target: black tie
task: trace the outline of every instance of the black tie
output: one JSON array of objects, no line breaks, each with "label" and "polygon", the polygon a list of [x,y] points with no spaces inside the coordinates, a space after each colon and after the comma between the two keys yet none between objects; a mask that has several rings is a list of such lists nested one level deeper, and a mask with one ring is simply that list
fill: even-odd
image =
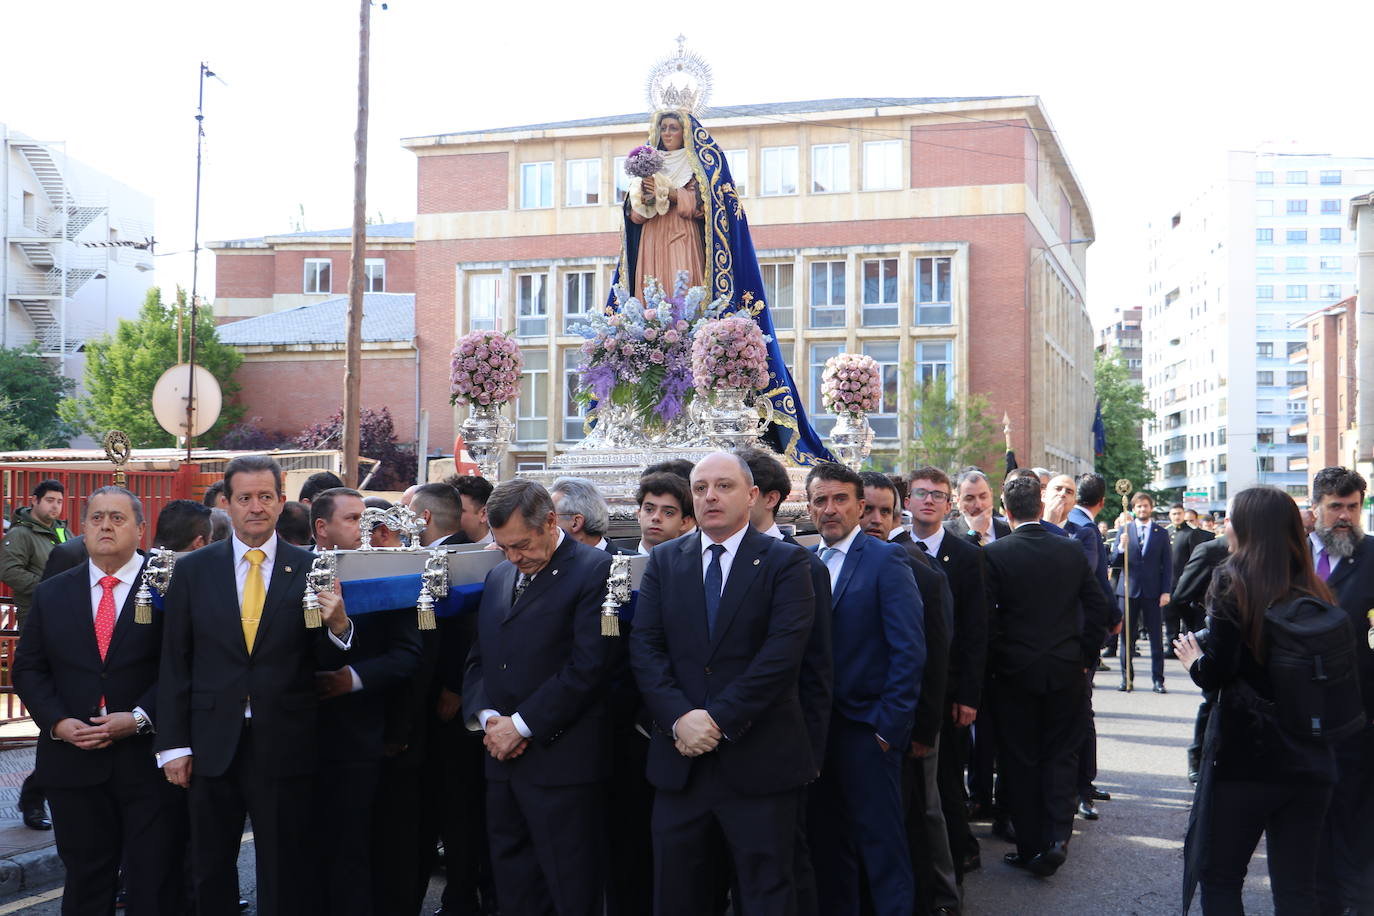
[{"label": "black tie", "polygon": [[969,538],[977,545],[981,545],[982,537],[981,533],[974,529],[970,529],[968,533]]},{"label": "black tie", "polygon": [[720,560],[725,550],[724,546],[720,544],[710,544],[708,549],[712,557],[705,574],[704,583],[708,637],[713,638],[715,625],[723,587],[723,572]]},{"label": "black tie", "polygon": [[523,573],[519,573],[513,590],[512,605],[517,602],[530,583],[532,578]]},{"label": "black tie", "polygon": [[916,543],[922,552],[929,553],[929,548],[923,541],[917,540]]}]

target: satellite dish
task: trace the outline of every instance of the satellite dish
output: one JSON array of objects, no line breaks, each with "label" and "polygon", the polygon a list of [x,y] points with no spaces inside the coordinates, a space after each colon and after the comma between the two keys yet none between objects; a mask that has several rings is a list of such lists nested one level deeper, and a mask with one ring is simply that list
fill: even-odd
[{"label": "satellite dish", "polygon": [[[187,436],[188,391],[192,377],[190,364],[181,363],[170,368],[160,377],[153,390],[152,405],[154,414],[161,427],[172,435],[180,438]],[[199,436],[209,430],[218,420],[222,405],[221,389],[213,374],[202,365],[195,365],[194,369],[193,410],[191,436]]]}]

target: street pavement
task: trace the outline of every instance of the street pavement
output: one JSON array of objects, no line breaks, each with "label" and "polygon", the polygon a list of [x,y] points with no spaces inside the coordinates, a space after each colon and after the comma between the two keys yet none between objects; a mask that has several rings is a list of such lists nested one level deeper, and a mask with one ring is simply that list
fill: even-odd
[{"label": "street pavement", "polygon": [[[1099,787],[1112,793],[1112,801],[1097,804],[1102,819],[1094,823],[1076,819],[1068,862],[1054,877],[1042,880],[1005,865],[1000,858],[1013,847],[990,834],[988,823],[974,825],[982,847],[982,868],[966,877],[964,913],[968,916],[1161,916],[1179,914],[1183,839],[1193,790],[1186,779],[1186,754],[1199,695],[1174,661],[1169,663],[1167,682],[1171,693],[1157,696],[1147,687],[1127,695],[1116,691],[1119,676],[1115,671],[1098,673],[1094,698],[1099,739]],[[32,748],[0,751],[0,914],[59,914],[61,867],[49,848],[52,833],[40,834],[23,828],[13,807],[22,773],[32,766]],[[1272,913],[1263,843],[1253,859],[1244,895],[1247,914]],[[241,890],[251,900],[254,888],[252,836],[243,845],[240,862]],[[431,883],[424,913],[437,909],[443,878],[439,874]],[[34,877],[21,889],[10,884],[15,861],[24,861],[26,874]]]}]

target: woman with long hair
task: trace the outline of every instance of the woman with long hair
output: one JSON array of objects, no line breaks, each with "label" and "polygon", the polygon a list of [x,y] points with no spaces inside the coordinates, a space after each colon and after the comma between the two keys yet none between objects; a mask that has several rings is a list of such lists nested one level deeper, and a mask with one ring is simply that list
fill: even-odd
[{"label": "woman with long hair", "polygon": [[1220,692],[1204,744],[1204,758],[1185,847],[1184,912],[1200,880],[1203,916],[1243,915],[1242,888],[1250,859],[1262,834],[1267,836],[1268,864],[1276,915],[1318,913],[1315,885],[1320,833],[1336,774],[1334,754],[1329,742],[1295,737],[1281,728],[1271,713],[1276,695],[1266,669],[1268,635],[1265,611],[1277,604],[1303,596],[1334,604],[1331,592],[1314,571],[1308,542],[1296,502],[1287,494],[1270,486],[1248,488],[1235,496],[1230,515],[1234,552],[1216,574],[1207,597],[1210,627],[1201,641],[1191,632],[1174,641],[1175,653],[1200,689]]}]

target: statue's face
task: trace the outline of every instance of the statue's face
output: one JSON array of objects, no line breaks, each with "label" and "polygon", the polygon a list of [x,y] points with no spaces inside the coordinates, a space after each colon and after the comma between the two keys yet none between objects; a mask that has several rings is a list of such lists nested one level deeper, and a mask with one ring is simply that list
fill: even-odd
[{"label": "statue's face", "polygon": [[663,117],[659,123],[659,130],[660,142],[665,150],[670,151],[682,149],[683,145],[683,127],[678,119],[670,117]]}]

